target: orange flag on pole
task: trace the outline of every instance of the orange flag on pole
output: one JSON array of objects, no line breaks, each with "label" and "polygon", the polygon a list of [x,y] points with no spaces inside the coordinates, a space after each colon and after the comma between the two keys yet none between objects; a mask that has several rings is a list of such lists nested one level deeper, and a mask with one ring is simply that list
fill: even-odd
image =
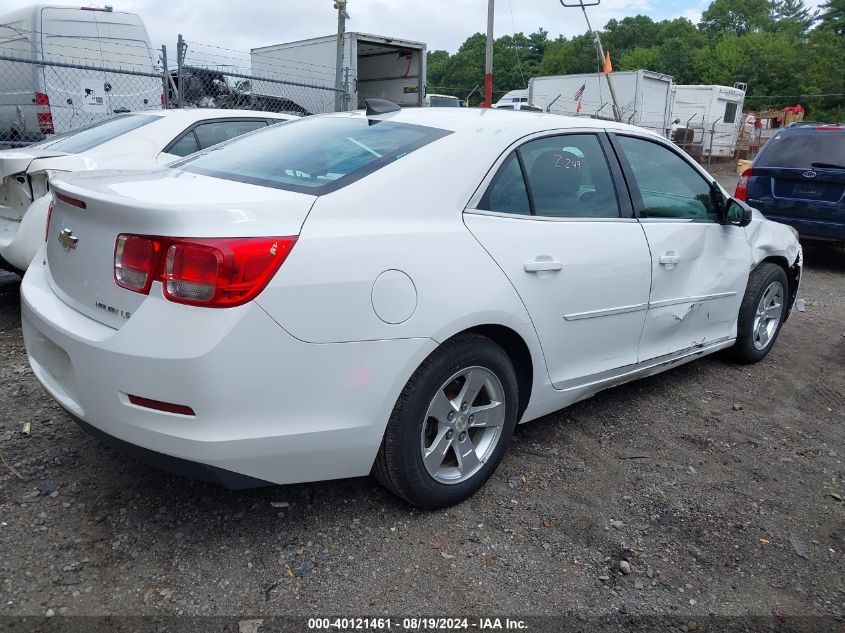
[{"label": "orange flag on pole", "polygon": [[609,51],[606,52],[604,67],[604,74],[609,74],[613,72],[613,68],[612,66],[611,59]]}]

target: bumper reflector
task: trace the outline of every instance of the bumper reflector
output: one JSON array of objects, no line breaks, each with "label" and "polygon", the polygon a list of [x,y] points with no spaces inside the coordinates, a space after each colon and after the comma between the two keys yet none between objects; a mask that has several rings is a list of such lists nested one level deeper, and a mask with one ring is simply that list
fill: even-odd
[{"label": "bumper reflector", "polygon": [[154,410],[188,416],[195,416],[193,409],[187,406],[159,401],[138,396],[132,395],[128,395],[129,402],[133,405]]}]

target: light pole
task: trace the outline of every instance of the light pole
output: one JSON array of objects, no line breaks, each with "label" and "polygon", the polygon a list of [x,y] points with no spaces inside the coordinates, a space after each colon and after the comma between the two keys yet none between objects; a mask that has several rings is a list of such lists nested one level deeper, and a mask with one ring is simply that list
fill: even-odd
[{"label": "light pole", "polygon": [[342,111],[344,106],[343,85],[343,70],[344,48],[345,32],[346,20],[351,18],[347,12],[347,0],[335,0],[334,7],[338,13],[338,26],[337,41],[336,64],[335,91],[335,111]]},{"label": "light pole", "polygon": [[485,68],[485,99],[480,107],[489,108],[492,106],[493,90],[493,50],[494,28],[494,0],[488,0],[487,40],[486,41]]},{"label": "light pole", "polygon": [[[600,37],[597,31],[593,31],[587,12],[586,7],[599,5],[601,0],[580,0],[567,2],[566,0],[559,0],[562,6],[568,8],[581,8],[583,12],[589,30],[595,43],[597,56],[600,66],[605,65],[605,54]],[[613,84],[609,73],[605,73],[613,102],[613,107],[614,117],[617,122],[621,122],[621,113]]]}]

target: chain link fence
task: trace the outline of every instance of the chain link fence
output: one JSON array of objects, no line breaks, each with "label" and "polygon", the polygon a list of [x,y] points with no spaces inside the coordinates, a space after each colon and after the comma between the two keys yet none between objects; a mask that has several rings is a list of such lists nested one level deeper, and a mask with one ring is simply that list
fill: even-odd
[{"label": "chain link fence", "polygon": [[24,30],[0,23],[0,149],[20,147],[46,140],[80,127],[127,112],[168,108],[206,108],[239,109],[289,113],[303,116],[350,109],[348,69],[342,70],[343,90],[335,89],[335,66],[277,61],[265,58],[253,60],[251,53],[185,41],[180,34],[173,61],[168,60],[167,46],[152,51],[145,43],[107,43],[95,38],[74,38],[70,44],[65,36]]}]

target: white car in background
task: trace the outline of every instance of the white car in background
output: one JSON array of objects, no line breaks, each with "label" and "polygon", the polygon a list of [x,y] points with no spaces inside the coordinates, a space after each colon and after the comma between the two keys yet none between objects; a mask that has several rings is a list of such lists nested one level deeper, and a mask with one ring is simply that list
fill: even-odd
[{"label": "white car in background", "polygon": [[106,168],[113,169],[148,168],[169,162],[243,134],[272,124],[298,118],[294,116],[267,112],[232,110],[182,109],[174,110],[147,111],[118,115],[79,128],[41,143],[23,148],[0,151],[0,267],[20,271],[25,270],[43,241],[50,201],[50,180],[58,174]]},{"label": "white car in background", "polygon": [[801,273],[801,248],[793,232],[732,199],[701,167],[665,139],[640,128],[603,121],[459,108],[407,109],[371,101],[369,111],[310,117],[249,135],[155,171],[81,173],[56,180],[48,236],[22,282],[22,323],[29,361],[41,384],[84,428],[136,455],[185,474],[237,487],[361,476],[372,471],[385,486],[410,502],[429,509],[454,504],[474,493],[492,474],[509,445],[515,424],[537,419],[604,389],[726,349],[740,362],[758,362],[769,352],[795,300]]}]

